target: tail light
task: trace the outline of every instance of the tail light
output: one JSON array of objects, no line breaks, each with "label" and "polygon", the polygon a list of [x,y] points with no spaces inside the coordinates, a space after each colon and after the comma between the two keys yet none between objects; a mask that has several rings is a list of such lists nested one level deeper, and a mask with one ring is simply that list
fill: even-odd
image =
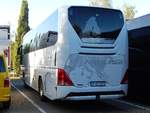
[{"label": "tail light", "polygon": [[4,81],[4,87],[9,87],[10,85],[10,80],[7,76]]},{"label": "tail light", "polygon": [[121,83],[122,84],[128,84],[128,72],[127,70]]},{"label": "tail light", "polygon": [[73,86],[73,84],[68,75],[63,69],[58,69],[58,78],[57,85],[62,86]]}]

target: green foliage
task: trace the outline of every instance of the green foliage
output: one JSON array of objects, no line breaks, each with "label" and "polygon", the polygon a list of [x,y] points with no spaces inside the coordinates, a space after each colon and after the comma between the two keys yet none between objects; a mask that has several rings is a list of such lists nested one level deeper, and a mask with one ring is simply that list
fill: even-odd
[{"label": "green foliage", "polygon": [[90,1],[90,5],[93,6],[103,7],[107,8],[111,8],[111,1],[109,0],[88,0]]},{"label": "green foliage", "polygon": [[14,42],[12,43],[11,44],[11,68],[13,68],[14,70],[15,66],[15,56],[16,51],[15,47],[16,49],[15,45],[16,47],[15,42]]},{"label": "green foliage", "polygon": [[24,34],[28,32],[30,29],[29,25],[27,24],[29,24],[28,19],[28,14],[29,10],[28,8],[28,4],[27,0],[22,0],[22,3],[19,17],[18,24],[17,32],[16,36],[16,40],[15,44],[16,42],[15,49],[16,49],[15,52],[16,55],[14,55],[15,57],[15,71],[18,76],[20,73],[20,55],[17,51],[21,44]]},{"label": "green foliage", "polygon": [[123,12],[126,19],[127,20],[133,19],[135,15],[137,12],[135,8],[135,6],[133,6],[127,3],[126,2],[123,6]]}]

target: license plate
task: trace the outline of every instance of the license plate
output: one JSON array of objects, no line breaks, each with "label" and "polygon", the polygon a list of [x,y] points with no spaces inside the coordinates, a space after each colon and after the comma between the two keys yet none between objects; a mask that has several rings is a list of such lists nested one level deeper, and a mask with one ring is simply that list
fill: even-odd
[{"label": "license plate", "polygon": [[92,81],[91,83],[90,81],[90,86],[93,87],[102,87],[106,86],[106,82],[104,81]]}]

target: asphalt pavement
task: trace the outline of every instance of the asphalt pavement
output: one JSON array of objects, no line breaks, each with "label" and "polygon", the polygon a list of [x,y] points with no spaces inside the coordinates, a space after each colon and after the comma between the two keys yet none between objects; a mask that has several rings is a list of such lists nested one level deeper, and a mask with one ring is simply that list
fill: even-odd
[{"label": "asphalt pavement", "polygon": [[96,100],[88,101],[52,101],[47,99],[47,101],[45,102],[41,101],[38,93],[32,89],[30,88],[24,88],[24,86],[22,80],[13,80],[12,83],[12,90],[11,95],[12,99],[11,106],[8,110],[2,108],[2,106],[0,103],[0,113],[150,113],[150,107],[140,104],[133,103],[130,101],[119,99],[110,100],[106,100],[94,101]]}]

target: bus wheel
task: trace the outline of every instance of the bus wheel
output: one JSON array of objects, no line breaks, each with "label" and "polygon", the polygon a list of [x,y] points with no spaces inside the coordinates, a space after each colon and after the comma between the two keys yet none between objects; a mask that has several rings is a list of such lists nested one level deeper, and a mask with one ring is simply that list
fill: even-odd
[{"label": "bus wheel", "polygon": [[39,82],[39,91],[40,97],[42,101],[45,101],[44,92],[42,79],[40,77]]},{"label": "bus wheel", "polygon": [[11,97],[8,101],[4,102],[3,103],[3,108],[5,109],[9,109],[11,102]]},{"label": "bus wheel", "polygon": [[25,73],[23,71],[23,79],[24,87],[27,88],[28,88],[28,86],[25,81]]}]

